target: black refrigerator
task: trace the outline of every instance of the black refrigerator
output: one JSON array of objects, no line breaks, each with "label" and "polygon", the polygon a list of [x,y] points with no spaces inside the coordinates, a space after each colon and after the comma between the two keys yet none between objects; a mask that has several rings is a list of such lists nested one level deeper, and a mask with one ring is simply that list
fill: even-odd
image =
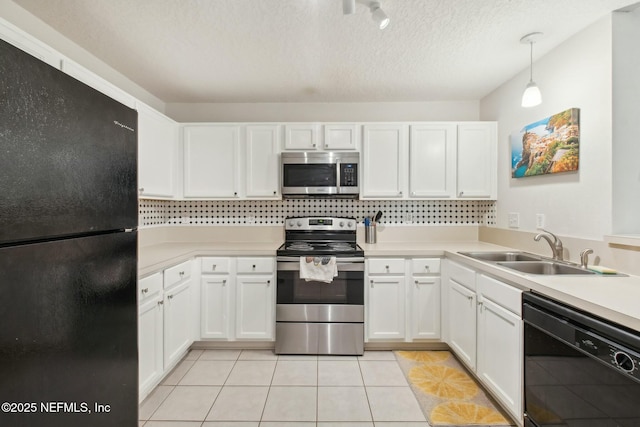
[{"label": "black refrigerator", "polygon": [[0,39],[0,426],[84,426],[137,426],[138,392],[136,279],[137,273],[137,113]]}]

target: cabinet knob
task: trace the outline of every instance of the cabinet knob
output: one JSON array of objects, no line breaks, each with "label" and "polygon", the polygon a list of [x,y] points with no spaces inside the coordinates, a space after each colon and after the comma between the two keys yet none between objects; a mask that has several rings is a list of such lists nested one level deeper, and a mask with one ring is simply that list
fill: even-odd
[{"label": "cabinet knob", "polygon": [[173,295],[169,295],[166,297],[170,300],[173,299],[174,296]]},{"label": "cabinet knob", "polygon": [[144,193],[144,188],[142,187],[140,188],[139,189],[139,193]]},{"label": "cabinet knob", "polygon": [[255,270],[256,269],[256,265],[252,265],[252,269]]},{"label": "cabinet knob", "polygon": [[389,265],[386,265],[385,268],[387,270],[391,269],[390,268]]},{"label": "cabinet knob", "polygon": [[472,296],[467,296],[467,298],[470,302],[473,298]]},{"label": "cabinet knob", "polygon": [[184,276],[185,272],[184,271],[180,271],[179,274],[180,276]]},{"label": "cabinet knob", "polygon": [[276,195],[277,193],[277,191],[273,191],[273,195]]},{"label": "cabinet knob", "polygon": [[312,147],[314,147],[315,149],[316,145],[315,142],[314,144],[313,142]]},{"label": "cabinet knob", "polygon": [[212,265],[212,270],[216,271],[215,270],[217,265],[215,264]]},{"label": "cabinet knob", "polygon": [[462,197],[464,193],[465,192],[461,191],[459,193],[459,197]]},{"label": "cabinet knob", "polygon": [[371,287],[375,286],[374,285],[374,280],[370,280]]},{"label": "cabinet knob", "polygon": [[238,193],[236,192],[234,192],[234,196],[237,196]]},{"label": "cabinet knob", "polygon": [[270,280],[266,280],[268,281],[266,282],[268,286],[270,285],[271,281]]},{"label": "cabinet knob", "polygon": [[430,268],[428,265],[425,265],[425,269],[428,271]]},{"label": "cabinet knob", "polygon": [[158,301],[157,305],[158,304],[159,305],[163,305],[164,302],[162,301]]},{"label": "cabinet knob", "polygon": [[400,190],[399,195],[402,195],[404,193],[401,191]]},{"label": "cabinet knob", "polygon": [[415,280],[415,284],[418,285],[419,285],[419,281],[417,280]]},{"label": "cabinet knob", "polygon": [[227,280],[225,279],[223,279],[222,283],[224,287],[226,284]]},{"label": "cabinet knob", "polygon": [[144,294],[146,294],[148,292],[148,288],[145,288],[140,291]]}]

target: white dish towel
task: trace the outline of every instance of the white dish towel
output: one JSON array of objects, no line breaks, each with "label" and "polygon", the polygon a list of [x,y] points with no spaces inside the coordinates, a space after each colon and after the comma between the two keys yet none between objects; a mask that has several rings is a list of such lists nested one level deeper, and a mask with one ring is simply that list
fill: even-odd
[{"label": "white dish towel", "polygon": [[304,257],[300,257],[300,278],[309,281],[317,281],[327,283],[331,283],[334,277],[338,276],[338,268],[335,256],[328,256]]}]

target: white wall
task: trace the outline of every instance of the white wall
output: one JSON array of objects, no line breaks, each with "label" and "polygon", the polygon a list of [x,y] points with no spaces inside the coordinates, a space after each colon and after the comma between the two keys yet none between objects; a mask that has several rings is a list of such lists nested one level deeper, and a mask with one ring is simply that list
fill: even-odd
[{"label": "white wall", "polygon": [[2,18],[79,64],[128,93],[159,111],[164,112],[165,106],[162,101],[78,45],[24,9],[9,0],[0,0],[0,9]]},{"label": "white wall", "polygon": [[[522,93],[529,79],[529,69],[525,70],[480,101],[480,120],[498,120],[499,133],[497,226],[501,228],[508,228],[508,212],[520,213],[520,230],[536,230],[536,214],[541,213],[546,215],[546,228],[561,235],[601,240],[602,236],[611,232],[612,214],[612,81],[612,17],[607,16],[583,30],[535,62],[533,76],[543,94],[543,103],[539,106],[526,109],[520,106]],[[572,107],[580,108],[580,163],[578,172],[512,179],[511,174],[509,135],[526,125]],[[528,47],[522,45],[523,55],[528,54]],[[544,37],[538,42],[544,43]]]},{"label": "white wall", "polygon": [[215,103],[189,104],[169,103],[166,107],[166,114],[178,122],[235,122],[290,121],[294,122],[315,121],[473,121],[479,120],[479,101],[470,101],[450,102],[439,102],[329,103]]},{"label": "white wall", "polygon": [[633,234],[640,235],[640,139],[639,135],[640,113],[640,7],[632,13],[613,13],[613,170],[613,232],[617,234]]}]

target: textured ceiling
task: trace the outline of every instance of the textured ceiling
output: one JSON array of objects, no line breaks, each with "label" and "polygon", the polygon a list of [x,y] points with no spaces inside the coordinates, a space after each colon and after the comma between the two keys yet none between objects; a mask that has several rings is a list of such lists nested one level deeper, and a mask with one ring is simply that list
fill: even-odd
[{"label": "textured ceiling", "polygon": [[631,4],[632,0],[381,0],[382,7],[392,21],[384,31],[377,28],[367,7],[359,0],[354,15],[342,15],[342,0],[13,0],[18,4],[165,102],[337,102],[478,100],[529,65],[529,48],[518,41],[529,32],[540,31],[545,34],[534,48],[534,58],[539,57],[569,37],[613,10]]}]

